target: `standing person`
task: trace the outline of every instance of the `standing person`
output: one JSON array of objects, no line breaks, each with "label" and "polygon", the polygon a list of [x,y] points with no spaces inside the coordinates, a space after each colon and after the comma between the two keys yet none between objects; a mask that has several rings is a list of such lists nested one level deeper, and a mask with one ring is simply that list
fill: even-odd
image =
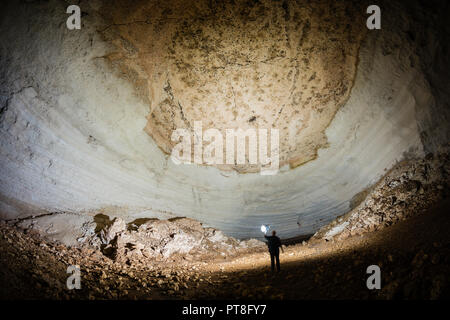
[{"label": "standing person", "polygon": [[[272,272],[274,272],[275,266],[275,261],[274,261],[276,258],[276,264],[278,273],[280,271],[279,250],[281,246],[281,242],[280,237],[276,236],[276,232],[274,229],[272,232],[272,236],[270,236],[264,235],[264,236],[268,241],[267,243],[271,259],[271,268]],[[284,253],[283,249],[282,250]]]}]

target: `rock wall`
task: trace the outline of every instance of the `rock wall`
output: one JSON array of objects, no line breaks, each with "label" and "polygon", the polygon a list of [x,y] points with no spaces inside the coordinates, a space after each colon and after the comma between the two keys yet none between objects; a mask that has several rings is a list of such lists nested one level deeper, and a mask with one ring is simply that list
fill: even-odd
[{"label": "rock wall", "polygon": [[225,235],[220,231],[213,228],[205,228],[197,221],[185,218],[177,218],[170,220],[151,220],[137,225],[133,223],[126,224],[122,219],[116,218],[102,229],[93,233],[91,229],[79,240],[80,244],[91,246],[102,251],[102,253],[117,262],[130,264],[135,263],[141,263],[142,260],[163,261],[168,258],[192,261],[202,261],[209,258],[225,258],[252,250],[258,250],[265,249],[265,244],[255,239],[240,241]]},{"label": "rock wall", "polygon": [[341,240],[350,236],[359,235],[381,229],[412,216],[421,213],[443,200],[449,197],[450,183],[450,168],[449,153],[443,153],[434,155],[430,153],[424,160],[402,162],[395,166],[373,189],[366,198],[358,207],[319,230],[312,238],[312,240]]},{"label": "rock wall", "polygon": [[[122,76],[130,80],[149,105],[148,122],[145,129],[164,152],[170,154],[176,142],[171,141],[172,132],[179,127],[193,131],[195,121],[202,121],[204,130],[215,127],[225,136],[225,129],[276,128],[280,130],[280,163],[295,167],[316,157],[318,149],[326,146],[327,140],[324,131],[338,110],[348,99],[355,77],[358,52],[365,31],[363,14],[364,10],[360,2],[319,2],[227,1],[219,2],[203,1],[189,2],[176,0],[160,2],[136,1],[108,1],[103,9],[108,25],[102,32],[106,41],[114,44],[118,49],[106,57]],[[234,168],[244,173],[259,166],[249,164],[244,165],[221,165],[221,169]]]},{"label": "rock wall", "polygon": [[[2,2],[0,32],[0,217],[7,220],[67,211],[72,216],[94,216],[100,212],[129,221],[139,218],[167,218],[183,216],[195,219],[239,238],[260,237],[259,225],[268,223],[284,237],[310,234],[348,211],[355,195],[373,185],[398,161],[423,157],[426,151],[437,150],[449,140],[448,115],[448,33],[442,25],[445,6],[435,12],[420,2],[410,2],[404,6],[394,2],[383,3],[383,25],[381,30],[368,31],[362,39],[351,24],[348,31],[340,24],[335,26],[341,36],[356,33],[357,42],[348,38],[337,41],[319,30],[321,24],[313,19],[333,16],[333,12],[313,13],[315,6],[302,1],[288,6],[288,15],[282,1],[266,12],[273,14],[269,27],[261,36],[271,42],[282,38],[277,28],[291,28],[288,35],[299,25],[299,33],[303,32],[309,19],[312,34],[320,35],[326,45],[316,44],[313,38],[283,54],[277,51],[267,70],[262,60],[269,58],[266,44],[253,52],[243,51],[259,65],[251,72],[239,65],[224,71],[222,80],[241,73],[236,85],[248,76],[263,75],[271,79],[283,78],[281,72],[295,69],[296,60],[288,59],[297,53],[306,54],[308,46],[324,48],[324,56],[311,54],[310,63],[301,65],[317,68],[316,81],[330,78],[335,85],[326,94],[346,87],[324,111],[332,122],[315,127],[321,137],[304,150],[318,150],[315,159],[295,168],[284,165],[276,176],[262,176],[257,173],[241,174],[198,165],[175,165],[161,149],[161,144],[148,134],[150,115],[165,98],[167,78],[159,78],[162,89],[152,95],[138,88],[146,88],[128,76],[132,71],[119,75],[116,69],[124,66],[120,59],[138,63],[145,46],[135,52],[123,42],[109,42],[107,29],[118,31],[110,40],[133,39],[147,23],[136,23],[136,29],[111,25],[102,1],[81,2],[82,30],[68,30],[65,24],[67,3],[59,0],[22,2],[9,0]],[[278,121],[290,128],[285,117],[295,114],[293,100],[285,97],[294,91],[289,85],[286,93],[273,94],[274,104],[286,103],[288,113],[282,112]],[[188,39],[202,39],[180,35],[172,47],[183,62],[189,61]],[[345,43],[345,61],[330,65],[330,70],[319,69],[319,59],[332,59],[341,43]],[[223,31],[231,35],[245,29],[237,17],[236,24]],[[175,94],[185,105],[184,98],[194,94],[195,86]],[[170,81],[170,87],[180,91],[185,84],[177,70],[178,81]],[[252,37],[248,33],[232,43],[239,49]],[[129,6],[130,21],[145,13]],[[202,34],[220,32],[206,22]],[[212,73],[202,73],[194,68],[192,72],[207,81]],[[122,47],[131,49],[116,60],[114,56]],[[255,90],[267,82],[261,79],[251,82]],[[238,117],[243,123],[253,117],[253,112]],[[338,17],[347,6],[347,2],[336,7]],[[301,148],[290,150],[309,159],[312,152],[297,153]],[[255,117],[256,123],[270,114],[272,110]],[[308,69],[300,71],[299,79],[313,71]],[[169,46],[155,51],[170,54]],[[356,6],[348,16],[357,19]],[[209,57],[217,57],[221,51],[214,49]],[[280,48],[288,47],[289,42],[284,39]],[[237,102],[244,106],[244,95]],[[293,133],[300,128],[292,124]],[[202,63],[208,57],[198,56]]]}]

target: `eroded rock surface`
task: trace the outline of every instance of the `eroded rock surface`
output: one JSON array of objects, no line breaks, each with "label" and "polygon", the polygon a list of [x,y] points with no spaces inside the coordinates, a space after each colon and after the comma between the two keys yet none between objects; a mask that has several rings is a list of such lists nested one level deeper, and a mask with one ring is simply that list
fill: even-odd
[{"label": "eroded rock surface", "polygon": [[399,221],[420,213],[429,208],[443,199],[447,198],[450,187],[450,169],[449,154],[445,152],[435,155],[429,154],[424,159],[407,161],[397,164],[373,189],[359,206],[345,215],[337,219],[330,224],[322,228],[314,235],[313,239],[341,240],[352,235],[357,235],[376,230],[389,226]]},{"label": "eroded rock surface", "polygon": [[[164,152],[170,153],[177,141],[171,141],[172,132],[178,128],[194,129],[194,121],[202,121],[203,129],[217,128],[225,138],[225,129],[275,128],[280,130],[280,162],[295,167],[316,157],[318,149],[328,144],[324,132],[338,110],[347,100],[354,82],[359,46],[365,32],[362,5],[358,2],[227,1],[218,3],[207,1],[182,1],[176,0],[160,2],[118,0],[105,2],[104,14],[111,23],[102,31],[107,41],[118,49],[107,57],[123,76],[134,84],[141,96],[149,105],[148,123],[145,129]],[[247,165],[220,165],[222,169],[254,170],[259,166]]]},{"label": "eroded rock surface", "polygon": [[151,260],[163,261],[168,259],[199,260],[228,257],[251,250],[259,250],[265,247],[264,243],[255,239],[241,241],[227,236],[217,229],[203,227],[200,222],[187,218],[178,218],[167,220],[151,219],[140,225],[133,223],[126,224],[124,220],[116,218],[98,232],[82,238],[81,243],[91,245],[101,250],[103,254],[116,261],[123,263],[140,263]]},{"label": "eroded rock surface", "polygon": [[[183,261],[177,260],[159,262],[153,259],[145,260],[131,265],[110,259],[97,249],[87,246],[81,248],[69,247],[45,240],[35,232],[22,230],[0,221],[0,295],[2,299],[26,298],[31,299],[187,299],[324,299],[446,299],[450,296],[448,274],[450,269],[449,220],[447,215],[449,204],[448,200],[432,212],[412,217],[389,228],[359,236],[350,237],[341,242],[309,242],[302,245],[288,246],[281,255],[282,272],[273,278],[270,273],[268,252],[246,253],[230,259],[215,262]],[[382,268],[382,290],[367,290],[364,277],[367,266],[375,263]],[[67,290],[67,267],[71,265],[79,265],[81,273],[81,290]]]},{"label": "eroded rock surface", "polygon": [[[101,212],[127,220],[142,212],[147,216],[163,217],[184,216],[196,219],[238,238],[261,236],[257,226],[267,222],[289,237],[313,233],[348,210],[350,200],[381,177],[397,161],[421,156],[448,141],[448,61],[447,30],[446,3],[432,10],[422,1],[411,1],[403,6],[395,1],[383,1],[383,29],[367,33],[357,50],[359,32],[365,30],[365,7],[360,8],[352,1],[282,1],[236,2],[234,7],[226,3],[183,1],[82,1],[82,31],[67,30],[66,1],[46,1],[5,1],[1,11],[0,162],[0,218],[9,220],[49,212]],[[313,150],[327,140],[327,148],[320,148],[316,159],[292,169],[282,165],[279,174],[269,177],[253,174],[240,174],[197,165],[175,165],[144,130],[150,114],[157,116],[150,126],[166,134],[181,113],[178,101],[188,122],[201,119],[206,130],[209,121],[224,120],[221,125],[265,127],[285,104],[275,125],[285,129],[280,135],[285,143],[293,136],[302,157],[310,158]],[[329,119],[336,108],[337,112],[326,130],[326,137],[320,133],[301,137],[307,130],[323,128],[321,120]],[[354,81],[348,101],[339,108],[340,90],[346,88],[353,77]],[[309,115],[311,125],[306,128],[296,120]],[[221,110],[207,109],[216,99],[223,103]],[[196,91],[206,107],[189,100]],[[358,60],[357,72],[353,72],[350,60]],[[198,81],[190,88],[182,79],[188,81]],[[236,109],[232,98],[232,86],[236,94]],[[326,105],[316,121],[317,109]],[[298,63],[298,82],[293,81]],[[303,229],[298,228],[296,220],[301,219]]]}]

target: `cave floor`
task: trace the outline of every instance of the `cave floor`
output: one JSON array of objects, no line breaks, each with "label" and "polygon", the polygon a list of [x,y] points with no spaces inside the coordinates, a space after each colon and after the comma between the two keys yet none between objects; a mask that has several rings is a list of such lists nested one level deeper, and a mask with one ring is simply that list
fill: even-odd
[{"label": "cave floor", "polygon": [[[282,272],[274,274],[270,272],[270,260],[267,252],[257,252],[221,260],[196,262],[186,261],[177,261],[162,263],[143,263],[139,266],[117,265],[94,250],[71,248],[46,242],[36,234],[25,234],[15,227],[1,224],[0,249],[0,299],[7,299],[438,299],[450,297],[450,221],[449,216],[450,200],[446,201],[426,212],[415,216],[379,231],[353,237],[337,242],[316,241],[288,246],[280,256]],[[67,290],[67,265],[78,264],[81,269],[81,290]],[[369,265],[378,265],[381,270],[381,290],[369,290],[365,283],[370,275],[365,272]]]}]

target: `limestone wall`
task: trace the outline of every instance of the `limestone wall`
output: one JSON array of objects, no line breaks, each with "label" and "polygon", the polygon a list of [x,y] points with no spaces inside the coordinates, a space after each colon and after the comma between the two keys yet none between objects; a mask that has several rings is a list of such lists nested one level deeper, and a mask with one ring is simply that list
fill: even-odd
[{"label": "limestone wall", "polygon": [[[149,26],[160,26],[155,21],[126,25],[147,15],[152,16],[163,12],[128,7],[129,15],[109,18],[101,1],[82,3],[82,30],[67,30],[66,2],[53,0],[46,2],[27,2],[7,1],[2,3],[0,33],[0,136],[0,213],[3,220],[60,211],[92,215],[102,212],[130,221],[142,217],[160,217],[187,216],[241,238],[260,236],[259,226],[263,223],[272,225],[284,237],[313,233],[336,217],[348,211],[352,198],[380,179],[399,160],[424,156],[424,150],[435,150],[448,141],[448,83],[446,69],[427,68],[435,61],[430,57],[438,57],[440,66],[446,66],[448,43],[441,40],[446,31],[439,28],[439,12],[419,11],[412,2],[407,11],[395,4],[384,3],[382,30],[358,32],[351,20],[350,31],[331,19],[340,36],[334,41],[328,29],[320,31],[320,19],[335,14],[328,11],[308,14],[308,6],[301,2],[287,14],[282,1],[267,8],[270,18],[258,14],[244,26],[245,21],[229,12],[220,20],[203,22],[201,31],[208,40],[179,34],[179,42],[165,44],[165,24],[148,37],[161,37],[156,52],[167,53],[163,64],[156,63],[144,42],[132,43],[136,37],[144,39]],[[168,79],[175,99],[191,110],[184,112],[189,121],[201,118],[214,124],[243,125],[254,115],[256,124],[284,124],[285,164],[277,175],[263,176],[257,173],[240,173],[207,166],[173,164],[153,131],[170,124],[163,121]],[[212,8],[191,9],[174,5],[172,13],[166,12],[168,19],[180,12],[190,21],[201,22],[197,15]],[[295,93],[315,72],[316,78],[307,83],[306,96],[321,102],[308,104],[295,100]],[[194,47],[218,41],[225,48],[215,47],[208,56],[204,51],[189,51],[189,39],[198,39]],[[407,36],[419,32],[408,15],[418,13],[423,21],[430,21],[421,36]],[[299,46],[293,45],[305,30],[307,20],[317,36]],[[296,123],[302,117],[311,117],[311,136],[302,136]],[[260,22],[269,23],[269,28],[261,34],[262,45],[251,43]],[[195,65],[206,69],[177,69],[177,58],[186,65],[195,52]],[[327,96],[337,89],[341,93],[327,102],[317,95],[323,91]],[[231,66],[220,61],[220,54],[225,58],[237,57]],[[234,105],[230,95],[234,89],[242,93]],[[344,60],[332,59],[340,49],[346,51]],[[308,43],[312,54],[309,63],[295,59],[308,56]],[[219,112],[203,109],[208,105],[226,108]],[[125,42],[117,43],[118,39],[126,40],[138,49],[135,53]],[[238,65],[247,59],[253,62],[252,68]],[[116,19],[125,25],[112,27],[110,19]],[[326,117],[321,118],[314,108],[319,106]],[[116,57],[119,48],[132,50]],[[144,68],[140,76],[130,77],[140,68]],[[277,117],[278,110],[284,103],[287,108]],[[358,17],[353,8],[348,19]],[[194,23],[183,31],[194,32]],[[192,87],[186,85],[194,79],[199,80]],[[156,122],[152,115],[160,117],[161,127]],[[322,48],[323,56],[311,51]],[[289,140],[287,132],[293,132],[294,140]],[[108,38],[107,30],[118,31]],[[218,28],[229,21],[229,28]],[[264,94],[251,93],[263,88]],[[295,70],[301,70],[295,82]],[[234,123],[233,108],[238,112]],[[120,74],[125,65],[130,69]],[[425,34],[433,34],[432,42]],[[271,101],[269,109],[263,104]],[[150,77],[160,73],[161,78]],[[286,34],[280,30],[290,28]]]}]

